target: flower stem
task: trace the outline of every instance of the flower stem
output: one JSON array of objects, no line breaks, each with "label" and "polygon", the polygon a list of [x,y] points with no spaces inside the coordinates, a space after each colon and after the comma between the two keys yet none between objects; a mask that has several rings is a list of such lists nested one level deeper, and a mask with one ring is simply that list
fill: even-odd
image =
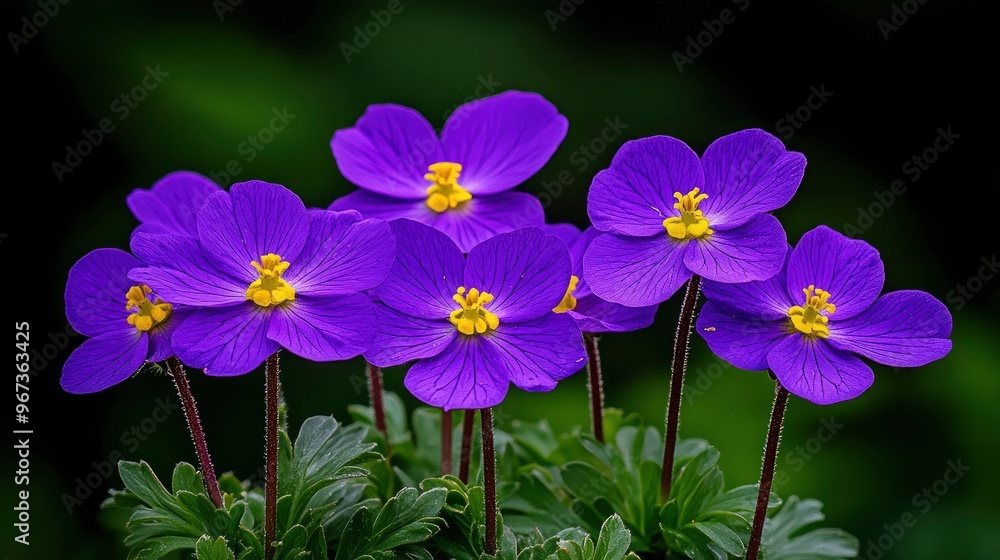
[{"label": "flower stem", "polygon": [[475,409],[467,409],[464,414],[460,457],[459,474],[458,476],[462,483],[468,484],[469,480],[470,463],[472,444],[472,439],[475,416]]},{"label": "flower stem", "polygon": [[485,519],[486,527],[484,552],[489,555],[495,556],[497,551],[497,506],[496,483],[496,458],[494,444],[493,417],[491,408],[482,408],[480,417],[482,440],[483,466],[485,498]]},{"label": "flower stem", "polygon": [[375,422],[377,430],[381,432],[385,438],[387,457],[391,452],[391,448],[387,428],[383,398],[383,383],[382,374],[380,368],[366,362],[366,369],[369,385],[369,391],[371,404],[373,409]]},{"label": "flower stem", "polygon": [[175,357],[170,357],[166,361],[168,371],[173,379],[184,410],[187,422],[195,447],[201,467],[205,488],[213,504],[218,508],[223,507],[223,499],[198,413],[196,402],[191,391],[182,363]]},{"label": "flower stem", "polygon": [[279,375],[279,361],[277,352],[266,360],[265,388],[266,394],[266,433],[265,500],[265,560],[272,560],[275,553],[273,544],[276,537],[276,515],[278,476],[278,415],[280,386]]},{"label": "flower stem", "polygon": [[755,511],[752,523],[752,530],[747,549],[746,560],[756,560],[760,549],[762,535],[773,478],[776,460],[789,392],[777,382],[768,431]]},{"label": "flower stem", "polygon": [[591,407],[592,430],[595,440],[604,443],[603,414],[604,399],[603,390],[603,384],[597,336],[591,333],[583,333],[588,359],[589,384],[588,384]]},{"label": "flower stem", "polygon": [[670,383],[669,398],[666,415],[665,440],[661,477],[660,494],[663,502],[668,501],[671,491],[672,477],[682,391],[690,339],[700,287],[701,278],[695,274],[688,282],[678,322],[674,343]]},{"label": "flower stem", "polygon": [[443,475],[451,474],[452,468],[452,455],[453,449],[452,434],[453,430],[452,419],[452,411],[442,410],[441,431],[441,469]]}]

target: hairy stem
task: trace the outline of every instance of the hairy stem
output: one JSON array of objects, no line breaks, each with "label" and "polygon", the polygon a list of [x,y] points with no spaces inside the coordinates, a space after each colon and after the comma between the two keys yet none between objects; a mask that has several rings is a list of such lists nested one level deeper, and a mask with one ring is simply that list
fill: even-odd
[{"label": "hairy stem", "polygon": [[366,362],[366,372],[368,380],[370,400],[373,409],[375,422],[377,430],[382,433],[385,438],[387,457],[391,452],[391,446],[389,442],[389,435],[387,429],[383,397],[383,383],[382,374],[380,368]]},{"label": "hairy stem", "polygon": [[485,519],[486,527],[484,549],[486,554],[495,556],[497,551],[497,506],[496,483],[496,458],[494,444],[493,417],[491,408],[482,408],[480,414],[480,421],[481,425],[485,500]]},{"label": "hairy stem", "polygon": [[266,397],[266,413],[265,494],[265,560],[272,560],[275,554],[274,543],[276,536],[276,515],[278,476],[278,413],[280,397],[279,365],[278,352],[266,359],[265,385]]},{"label": "hairy stem", "polygon": [[458,477],[464,484],[468,484],[469,480],[470,463],[472,444],[472,439],[475,417],[475,409],[467,409],[464,414],[460,458],[459,473]]},{"label": "hairy stem", "polygon": [[757,499],[752,525],[752,530],[747,549],[746,560],[757,560],[760,548],[763,529],[772,485],[776,459],[780,442],[785,411],[789,394],[787,390],[777,383],[767,436]]},{"label": "hairy stem", "polygon": [[223,499],[198,413],[196,402],[191,391],[182,363],[175,357],[170,357],[166,361],[168,371],[173,379],[184,410],[187,422],[201,467],[205,488],[213,504],[218,508],[223,507]]},{"label": "hairy stem", "polygon": [[595,439],[604,443],[603,414],[604,399],[603,390],[603,383],[598,345],[598,337],[591,333],[583,333],[588,359],[588,365],[589,381],[588,385],[591,408],[592,431]]}]

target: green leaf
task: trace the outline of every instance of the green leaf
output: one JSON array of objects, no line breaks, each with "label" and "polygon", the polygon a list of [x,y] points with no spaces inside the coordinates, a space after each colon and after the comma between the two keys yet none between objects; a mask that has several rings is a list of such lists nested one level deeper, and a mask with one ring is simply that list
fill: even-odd
[{"label": "green leaf", "polygon": [[766,560],[825,560],[857,557],[859,544],[856,538],[838,529],[817,529],[804,533],[799,532],[807,526],[821,521],[825,518],[821,511],[822,503],[812,499],[801,500],[793,495],[784,503],[783,507],[766,521],[762,537],[762,557]]},{"label": "green leaf", "polygon": [[185,491],[196,494],[201,493],[205,490],[201,475],[197,472],[193,466],[185,462],[181,462],[176,465],[173,473],[171,487],[174,495],[181,491]]},{"label": "green leaf", "polygon": [[337,550],[337,558],[353,558],[364,555],[372,555],[382,552],[388,552],[400,547],[425,541],[436,533],[442,520],[437,516],[444,505],[448,492],[442,488],[431,489],[421,494],[416,488],[405,488],[385,504],[377,514],[367,508],[358,509],[347,524]]},{"label": "green leaf", "polygon": [[227,545],[226,541],[222,536],[214,540],[207,536],[204,536],[198,540],[195,546],[197,560],[235,560],[235,554]]},{"label": "green leaf", "polygon": [[593,560],[620,560],[628,551],[631,541],[631,535],[621,518],[616,514],[607,520],[602,527],[598,537],[593,555]]},{"label": "green leaf", "polygon": [[688,526],[701,532],[719,547],[726,552],[735,556],[742,556],[745,552],[745,545],[738,535],[731,529],[727,526],[719,522],[709,521],[710,522],[694,523]]}]

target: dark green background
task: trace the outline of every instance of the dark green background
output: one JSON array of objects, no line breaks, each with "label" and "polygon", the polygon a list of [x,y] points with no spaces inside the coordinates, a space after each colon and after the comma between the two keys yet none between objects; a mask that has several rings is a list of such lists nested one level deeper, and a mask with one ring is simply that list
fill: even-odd
[{"label": "dark green background", "polygon": [[[552,28],[544,12],[561,9],[558,2],[504,2],[504,8],[402,0],[402,10],[348,64],[341,48],[389,2],[307,4],[244,2],[220,16],[210,0],[173,7],[74,0],[25,43],[5,53],[7,177],[0,251],[14,320],[30,320],[35,349],[65,327],[61,297],[67,269],[89,249],[125,246],[134,223],[123,202],[126,194],[176,169],[218,173],[233,159],[243,169],[236,180],[261,179],[284,184],[318,207],[353,188],[338,173],[327,145],[334,130],[352,125],[370,103],[396,102],[419,109],[436,126],[484,81],[545,94],[570,120],[570,135],[548,165],[522,189],[539,194],[564,171],[571,181],[547,210],[549,220],[584,224],[588,183],[624,140],[655,134],[679,136],[700,152],[717,136],[750,126],[776,131],[779,119],[808,101],[811,85],[834,93],[786,142],[810,161],[796,200],[777,212],[792,241],[821,222],[843,231],[898,178],[907,188],[861,236],[881,250],[887,273],[886,289],[922,288],[947,301],[955,317],[954,351],[941,362],[911,371],[877,367],[874,388],[853,401],[823,408],[792,398],[779,465],[788,478],[776,491],[825,501],[828,522],[860,537],[863,552],[907,511],[918,519],[883,557],[914,559],[990,558],[999,548],[996,475],[1000,470],[1000,389],[996,282],[986,281],[970,301],[948,293],[978,276],[981,262],[997,255],[996,208],[985,196],[996,188],[995,144],[987,135],[995,116],[991,61],[975,72],[966,59],[988,60],[990,34],[977,4],[929,0],[885,41],[876,23],[893,15],[892,2],[693,2],[687,3],[561,2],[566,17]],[[125,554],[97,508],[107,488],[121,486],[115,475],[69,515],[61,500],[116,449],[167,474],[174,461],[195,459],[180,412],[175,412],[134,450],[121,433],[149,418],[157,399],[173,395],[165,377],[142,376],[95,396],[68,396],[57,385],[64,349],[32,381],[31,547],[12,544],[13,479],[4,474],[4,548],[10,558],[113,558]],[[764,375],[720,367],[701,341],[694,341],[681,434],[707,438],[719,447],[730,485],[756,481],[773,385]],[[665,405],[667,364],[679,300],[665,302],[654,326],[640,333],[608,336],[603,341],[608,401],[659,425]],[[262,379],[260,371],[237,379],[210,379],[194,372],[192,381],[218,468],[248,477],[262,465]],[[289,357],[283,376],[294,422],[318,413],[344,417],[347,404],[365,401],[360,361],[318,366]],[[510,393],[500,419],[547,417],[558,429],[587,423],[585,378],[577,374],[550,394]],[[116,128],[60,182],[51,165],[106,117]],[[680,73],[671,56],[728,8],[736,18]],[[931,145],[940,126],[962,135],[916,182],[902,165]],[[285,108],[296,117],[251,162],[238,146],[268,124],[273,109]],[[912,497],[941,478],[951,460],[973,468],[924,514]],[[150,65],[170,74],[123,120],[114,100],[140,84]],[[608,118],[628,127],[583,166],[580,149],[601,136]],[[41,10],[34,1],[5,6],[4,31],[21,33],[21,18]],[[824,417],[843,425],[832,439],[816,447]],[[387,372],[388,387],[402,391],[400,371]]]}]

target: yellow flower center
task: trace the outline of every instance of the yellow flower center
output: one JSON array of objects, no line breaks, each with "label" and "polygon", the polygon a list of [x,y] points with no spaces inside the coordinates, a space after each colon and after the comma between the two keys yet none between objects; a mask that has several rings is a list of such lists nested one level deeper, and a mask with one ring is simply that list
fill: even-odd
[{"label": "yellow flower center", "polygon": [[466,293],[465,287],[459,287],[452,299],[462,307],[450,313],[450,322],[456,326],[458,331],[466,335],[481,334],[497,328],[499,324],[499,318],[483,307],[494,299],[493,295],[473,288]]},{"label": "yellow flower center", "polygon": [[670,237],[680,240],[703,237],[715,233],[709,227],[709,221],[698,208],[700,203],[708,198],[708,194],[700,193],[700,189],[696,187],[685,195],[675,191],[674,196],[677,200],[673,207],[680,211],[681,216],[668,218],[663,221],[663,225]]},{"label": "yellow flower center", "polygon": [[250,284],[246,292],[246,299],[251,300],[259,306],[264,307],[275,306],[295,299],[295,289],[280,277],[291,264],[287,261],[283,261],[280,255],[270,253],[261,257],[260,262],[252,261],[251,265],[260,274],[259,278]]},{"label": "yellow flower center", "polygon": [[557,313],[563,313],[575,309],[577,303],[577,299],[572,294],[577,288],[579,280],[577,276],[573,275],[570,280],[569,285],[563,298],[557,306],[552,310]]},{"label": "yellow flower center", "polygon": [[447,162],[439,162],[428,166],[429,173],[425,174],[425,178],[433,183],[427,190],[427,196],[426,203],[429,208],[438,213],[442,213],[449,209],[453,209],[472,199],[472,195],[458,184],[457,181],[462,169],[462,164]]},{"label": "yellow flower center", "polygon": [[131,287],[126,294],[127,301],[125,309],[135,311],[127,317],[128,324],[135,326],[139,331],[148,332],[155,326],[166,320],[171,313],[172,305],[157,298],[151,302],[146,296],[153,291],[146,285],[137,285]]},{"label": "yellow flower center", "polygon": [[830,334],[829,328],[827,327],[828,317],[821,313],[833,314],[837,307],[828,301],[830,293],[821,289],[816,289],[812,284],[807,288],[803,289],[805,296],[805,306],[793,306],[789,308],[788,313],[794,328],[804,334],[822,338],[828,338]]}]

